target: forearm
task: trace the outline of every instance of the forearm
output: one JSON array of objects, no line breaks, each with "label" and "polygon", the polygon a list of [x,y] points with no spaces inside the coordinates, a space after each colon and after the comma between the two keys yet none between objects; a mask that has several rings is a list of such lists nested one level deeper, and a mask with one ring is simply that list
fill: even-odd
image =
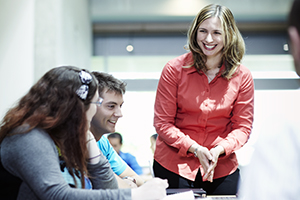
[{"label": "forearm", "polygon": [[96,164],[88,164],[88,169],[93,186],[94,189],[116,189],[118,188],[118,184],[113,172],[108,161],[103,155],[101,152],[100,157],[100,161]]},{"label": "forearm", "polygon": [[139,186],[143,185],[145,181],[138,175],[128,166],[127,167],[124,171],[124,172],[119,175],[122,179],[123,178],[127,176],[134,178],[136,182],[136,185]]},{"label": "forearm", "polygon": [[130,184],[128,184],[128,182],[124,180],[117,175],[115,173],[115,177],[118,183],[118,187],[122,189],[125,188],[132,188]]}]

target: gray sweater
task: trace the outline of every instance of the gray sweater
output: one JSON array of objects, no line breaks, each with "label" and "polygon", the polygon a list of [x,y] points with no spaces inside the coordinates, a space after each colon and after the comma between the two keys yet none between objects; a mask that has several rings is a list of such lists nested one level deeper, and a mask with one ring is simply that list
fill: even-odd
[{"label": "gray sweater", "polygon": [[92,178],[90,178],[93,185],[93,190],[73,188],[70,187],[63,177],[60,169],[58,153],[55,144],[49,135],[44,131],[40,129],[34,129],[28,133],[9,136],[6,137],[1,144],[1,161],[5,169],[9,171],[13,175],[20,178],[23,181],[20,187],[18,195],[18,199],[24,199],[28,200],[35,199],[45,199],[53,200],[68,199],[72,200],[79,199],[88,199],[92,200],[101,199],[107,200],[114,199],[127,200],[131,199],[131,189],[117,189],[118,187],[117,182],[106,158],[101,154],[100,162],[94,165],[88,165],[88,171]]}]

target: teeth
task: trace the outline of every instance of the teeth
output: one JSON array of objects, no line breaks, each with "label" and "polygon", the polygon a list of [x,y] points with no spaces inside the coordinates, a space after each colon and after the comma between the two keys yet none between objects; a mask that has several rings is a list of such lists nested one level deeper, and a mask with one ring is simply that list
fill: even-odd
[{"label": "teeth", "polygon": [[108,120],[112,123],[116,123],[116,121]]},{"label": "teeth", "polygon": [[211,49],[215,47],[214,45],[212,46],[204,45],[208,48]]}]

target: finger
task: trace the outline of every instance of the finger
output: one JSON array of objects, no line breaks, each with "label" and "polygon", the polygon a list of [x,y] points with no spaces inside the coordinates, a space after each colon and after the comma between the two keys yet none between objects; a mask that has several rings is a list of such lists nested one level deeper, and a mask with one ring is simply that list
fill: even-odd
[{"label": "finger", "polygon": [[158,180],[156,181],[159,181],[158,185],[159,184],[162,186],[160,187],[167,188],[169,186],[168,181],[167,179],[153,178]]},{"label": "finger", "polygon": [[169,187],[168,180],[166,179],[162,180],[164,181],[164,184],[165,188]]},{"label": "finger", "polygon": [[213,182],[213,178],[214,172],[213,172],[209,175],[208,180],[209,182]]},{"label": "finger", "polygon": [[207,170],[206,172],[205,170],[205,174],[203,178],[205,179],[209,177],[209,175],[215,170],[213,169],[217,166],[213,163],[211,163]]},{"label": "finger", "polygon": [[206,176],[203,176],[205,177],[203,178],[208,180],[206,181],[213,182],[213,179],[214,171],[209,172],[211,173],[206,174]]}]

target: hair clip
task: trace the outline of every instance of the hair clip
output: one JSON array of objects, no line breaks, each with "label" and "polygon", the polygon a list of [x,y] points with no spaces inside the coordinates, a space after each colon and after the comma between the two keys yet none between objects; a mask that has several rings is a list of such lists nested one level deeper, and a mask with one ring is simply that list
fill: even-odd
[{"label": "hair clip", "polygon": [[88,85],[92,80],[92,76],[88,73],[87,72],[82,70],[82,71],[79,72],[79,76],[81,81],[83,85],[81,85],[79,89],[76,90],[76,93],[81,99],[86,100],[86,98],[88,94],[89,87]]}]

